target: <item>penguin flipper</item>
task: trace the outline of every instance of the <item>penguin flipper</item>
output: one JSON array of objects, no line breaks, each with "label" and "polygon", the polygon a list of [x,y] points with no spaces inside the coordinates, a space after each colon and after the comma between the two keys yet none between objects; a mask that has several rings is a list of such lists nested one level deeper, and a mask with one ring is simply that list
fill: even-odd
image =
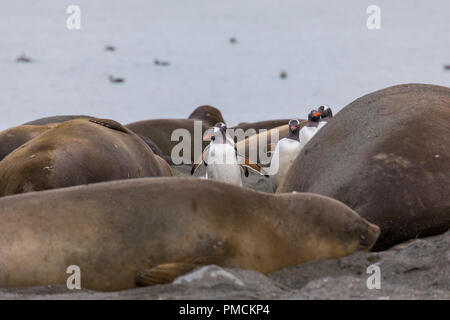
[{"label": "penguin flipper", "polygon": [[158,284],[162,284],[171,283],[173,280],[182,275],[188,273],[194,269],[199,266],[199,264],[193,263],[167,263],[158,265],[154,268],[142,270],[136,275],[135,282],[137,286],[149,286]]},{"label": "penguin flipper", "polygon": [[240,167],[243,172],[246,178],[247,176],[248,178],[249,174],[248,168],[243,165],[240,165]]},{"label": "penguin flipper", "polygon": [[268,177],[268,175],[264,174],[262,170],[261,166],[260,166],[256,163],[251,163],[249,159],[248,158],[243,156],[244,160],[244,165],[256,171],[262,175]]},{"label": "penguin flipper", "polygon": [[209,146],[207,146],[202,153],[200,157],[194,164],[191,170],[191,175],[193,175],[202,162],[203,163],[207,166],[206,160],[205,160],[207,156],[207,151],[209,150]]}]

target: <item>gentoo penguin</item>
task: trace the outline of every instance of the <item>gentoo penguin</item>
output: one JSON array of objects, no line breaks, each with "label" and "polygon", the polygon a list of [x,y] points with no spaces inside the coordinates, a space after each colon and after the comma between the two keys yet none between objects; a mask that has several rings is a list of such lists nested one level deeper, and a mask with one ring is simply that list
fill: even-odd
[{"label": "gentoo penguin", "polygon": [[241,167],[246,177],[248,176],[248,169],[244,165],[249,167],[261,173],[261,168],[256,164],[250,164],[248,159],[245,157],[239,156],[244,159],[243,163],[238,159],[238,154],[233,140],[227,132],[227,127],[224,123],[220,122],[210,129],[213,132],[205,135],[204,140],[211,140],[211,142],[202,155],[201,159],[195,163],[191,171],[191,175],[193,174],[199,165],[203,162],[206,166],[206,179],[213,179],[239,185],[242,186]]},{"label": "gentoo penguin", "polygon": [[300,130],[299,137],[302,147],[306,145],[306,144],[317,132],[321,113],[316,110],[312,110],[309,114],[308,117],[308,121],[306,125]]},{"label": "gentoo penguin", "polygon": [[333,116],[333,114],[331,108],[325,105],[321,106],[320,106],[318,110],[321,114],[320,115],[320,119],[318,127],[319,129],[323,127]]},{"label": "gentoo penguin", "polygon": [[277,144],[271,160],[270,170],[272,186],[275,190],[279,184],[285,176],[289,168],[296,157],[301,150],[301,146],[299,138],[300,124],[300,120],[294,119],[289,121],[289,133],[287,137],[280,140]]}]

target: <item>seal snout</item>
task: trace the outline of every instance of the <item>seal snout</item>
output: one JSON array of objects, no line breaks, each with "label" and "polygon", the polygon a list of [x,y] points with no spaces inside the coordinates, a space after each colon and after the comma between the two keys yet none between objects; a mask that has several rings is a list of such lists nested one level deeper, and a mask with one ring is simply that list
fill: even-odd
[{"label": "seal snout", "polygon": [[360,236],[360,243],[358,249],[363,250],[365,250],[369,251],[374,245],[378,239],[378,238],[380,234],[380,228],[376,225],[372,224],[368,222],[365,222],[362,226]]}]

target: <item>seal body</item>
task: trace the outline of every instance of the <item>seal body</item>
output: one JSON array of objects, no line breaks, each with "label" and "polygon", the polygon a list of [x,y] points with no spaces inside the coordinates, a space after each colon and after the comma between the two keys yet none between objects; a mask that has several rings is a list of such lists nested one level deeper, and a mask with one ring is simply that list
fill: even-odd
[{"label": "seal body", "polygon": [[225,123],[225,121],[219,109],[216,108],[212,106],[206,105],[205,105],[197,107],[189,116],[188,119],[200,120],[206,125],[210,127],[211,127],[218,123]]},{"label": "seal body", "polygon": [[222,266],[233,266],[268,273],[290,266],[318,259],[337,258],[348,254],[359,248],[368,249],[376,240],[379,229],[358,216],[354,211],[336,200],[313,194],[268,194],[212,180],[174,178],[145,178],[106,182],[11,196],[0,199],[0,287],[18,287],[54,284],[65,284],[69,276],[66,272],[68,265],[80,266],[82,288],[100,290],[120,290],[136,287],[136,275],[140,270],[152,268],[158,271],[159,278],[170,282],[172,278],[164,277],[164,270],[173,271],[174,266],[193,263],[197,265],[214,264]]},{"label": "seal body", "polygon": [[12,152],[0,162],[0,196],[18,193],[65,187],[81,184],[112,180],[163,175],[160,162],[156,159],[150,148],[138,137],[115,121],[98,119],[94,120],[79,119],[64,122],[45,132]]},{"label": "seal body", "polygon": [[317,134],[301,152],[290,169],[286,178],[276,192],[289,192],[293,191],[318,193],[337,199],[348,205],[363,217],[381,227],[381,235],[373,250],[382,250],[411,238],[436,234],[446,231],[450,225],[450,88],[418,84],[406,84],[387,88],[361,97],[344,108],[325,126]]},{"label": "seal body", "polygon": [[[185,131],[189,139],[187,143],[190,148],[190,155],[182,153],[175,155],[176,158],[180,158],[186,163],[193,163],[196,159],[195,149],[196,141],[193,140],[198,138],[199,150],[200,153],[208,145],[207,142],[202,142],[202,137],[205,131],[218,122],[224,122],[221,114],[219,110],[211,106],[200,106],[192,112],[188,119],[159,119],[145,120],[131,123],[126,125],[127,128],[139,135],[151,139],[158,147],[165,157],[172,157],[172,152],[173,148],[184,141],[183,137],[177,140],[177,138],[172,139],[172,134],[178,130]],[[196,134],[195,122],[198,122],[197,135]],[[215,121],[218,119],[223,121]]]},{"label": "seal body", "polygon": [[51,116],[38,119],[24,123],[24,125],[45,125],[55,123],[59,123],[71,120],[78,119],[92,119],[96,118],[91,116],[85,115],[60,115],[56,116]]},{"label": "seal body", "polygon": [[10,128],[0,132],[0,160],[1,160],[13,151],[30,140],[36,137],[46,131],[56,126],[56,124],[49,124],[45,125],[23,125]]}]

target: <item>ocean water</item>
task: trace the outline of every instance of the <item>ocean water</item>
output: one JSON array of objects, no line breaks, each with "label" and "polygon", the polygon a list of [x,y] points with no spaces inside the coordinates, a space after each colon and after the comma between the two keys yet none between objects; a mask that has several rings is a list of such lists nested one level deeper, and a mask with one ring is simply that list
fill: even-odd
[{"label": "ocean water", "polygon": [[[355,0],[342,1],[284,0],[194,0],[186,1],[164,0],[15,0],[2,2],[0,13],[0,130],[45,116],[60,114],[85,114],[114,119],[123,123],[152,118],[185,118],[197,105],[208,104],[219,107],[230,126],[239,122],[278,118],[304,117],[311,108],[324,104],[329,105],[336,111],[362,95],[395,84],[417,82],[450,86],[450,71],[444,71],[443,64],[450,64],[450,0],[421,1]],[[66,9],[71,3],[81,7],[81,30],[68,30]],[[381,8],[381,30],[368,30],[366,8],[373,3]],[[22,52],[33,59],[33,63],[16,63],[15,59]],[[127,79],[123,84],[112,84],[107,79],[110,74]],[[154,58],[170,62],[170,67],[154,66]],[[114,52],[104,51],[104,45],[113,45],[118,49]],[[287,79],[280,79],[279,73],[286,70]],[[234,45],[228,41],[233,36],[239,41]]]}]

